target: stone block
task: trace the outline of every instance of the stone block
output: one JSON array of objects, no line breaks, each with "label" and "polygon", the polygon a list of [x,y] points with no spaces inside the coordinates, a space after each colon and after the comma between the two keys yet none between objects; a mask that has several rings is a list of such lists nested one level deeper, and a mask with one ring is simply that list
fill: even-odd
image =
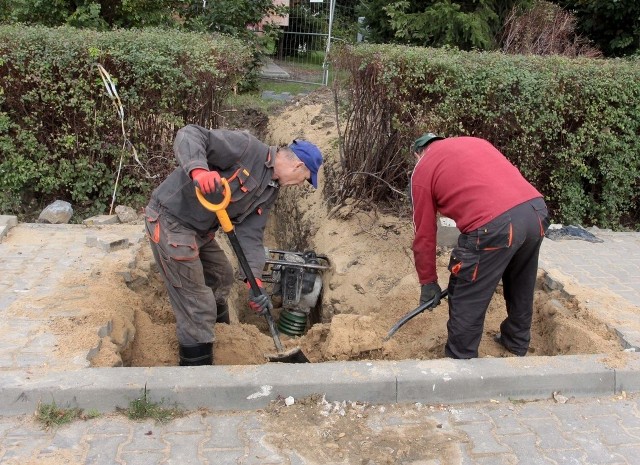
[{"label": "stone block", "polygon": [[99,236],[93,235],[88,235],[86,239],[86,245],[90,247],[95,247],[100,249],[106,252],[111,252],[129,247],[129,240],[130,239],[115,235],[103,235]]},{"label": "stone block", "polygon": [[12,215],[0,215],[0,226],[6,226],[10,229],[18,224],[17,217]]},{"label": "stone block", "polygon": [[460,233],[459,229],[456,227],[456,223],[451,219],[446,217],[439,217],[437,224],[437,245],[441,247],[445,247],[452,248],[457,246],[458,237]]},{"label": "stone block", "polygon": [[83,224],[90,226],[109,225],[114,224],[118,224],[119,220],[118,215],[96,215],[98,216],[91,217],[83,220]]}]

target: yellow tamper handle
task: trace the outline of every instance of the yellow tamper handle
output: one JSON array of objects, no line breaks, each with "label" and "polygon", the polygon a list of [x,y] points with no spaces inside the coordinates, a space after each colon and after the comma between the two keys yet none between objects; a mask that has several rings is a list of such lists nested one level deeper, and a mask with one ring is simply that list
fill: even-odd
[{"label": "yellow tamper handle", "polygon": [[196,196],[204,208],[215,213],[222,228],[225,233],[233,232],[234,227],[226,211],[226,208],[229,204],[231,200],[231,190],[228,181],[222,177],[221,181],[223,188],[223,198],[221,202],[217,204],[213,204],[206,199],[199,188],[195,187]]}]

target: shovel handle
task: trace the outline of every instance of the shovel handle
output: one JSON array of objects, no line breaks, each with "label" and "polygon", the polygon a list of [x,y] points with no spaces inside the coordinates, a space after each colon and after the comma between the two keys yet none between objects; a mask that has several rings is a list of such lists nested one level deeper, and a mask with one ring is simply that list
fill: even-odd
[{"label": "shovel handle", "polygon": [[226,211],[226,209],[230,202],[232,193],[228,182],[226,178],[221,178],[221,182],[223,187],[223,198],[221,202],[217,204],[212,203],[207,200],[201,190],[196,185],[195,190],[196,196],[203,207],[210,211],[215,213],[224,232],[229,233],[234,229],[230,219]]},{"label": "shovel handle", "polygon": [[[406,314],[393,326],[383,340],[385,341],[389,340],[403,325],[416,316],[432,306],[435,297]],[[440,295],[440,299],[447,297],[448,293],[448,289],[444,289]]]},{"label": "shovel handle", "polygon": [[[223,178],[221,180],[223,187],[223,200],[217,204],[213,204],[206,199],[199,188],[195,187],[196,196],[204,208],[215,213],[223,230],[227,235],[243,272],[249,284],[254,295],[258,296],[261,292],[257,282],[235,233],[233,225],[225,208],[229,205],[231,198],[231,191],[227,179]],[[279,354],[284,351],[274,319],[268,309],[264,315],[267,321],[271,335],[277,350]]]},{"label": "shovel handle", "polygon": [[[244,253],[237,237],[235,231],[231,230],[227,235],[234,251],[238,259],[241,268],[249,284],[254,295],[258,296],[261,291]],[[267,309],[264,315],[267,321],[271,335],[277,350],[280,353],[284,351],[274,319],[269,310]]]}]

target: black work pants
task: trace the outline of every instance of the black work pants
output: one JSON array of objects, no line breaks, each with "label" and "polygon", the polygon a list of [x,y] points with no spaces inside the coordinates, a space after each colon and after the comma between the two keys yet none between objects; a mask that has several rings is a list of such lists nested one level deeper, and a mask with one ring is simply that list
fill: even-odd
[{"label": "black work pants", "polygon": [[486,311],[497,286],[502,278],[507,315],[500,327],[503,343],[513,353],[523,356],[528,351],[533,308],[533,298],[537,274],[539,249],[545,233],[549,225],[547,208],[542,198],[537,198],[514,207],[476,230],[459,236],[458,245],[452,252],[449,265],[450,277],[448,288],[449,301],[448,339],[444,350],[448,357],[463,359],[478,357],[478,348],[482,336]]}]

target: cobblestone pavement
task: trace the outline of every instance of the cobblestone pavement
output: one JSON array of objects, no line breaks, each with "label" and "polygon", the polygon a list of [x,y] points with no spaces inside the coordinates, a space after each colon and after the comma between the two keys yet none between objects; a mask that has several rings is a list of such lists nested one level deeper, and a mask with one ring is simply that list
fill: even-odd
[{"label": "cobblestone pavement", "polygon": [[[484,403],[449,406],[400,405],[388,406],[360,406],[360,419],[353,416],[346,405],[347,413],[327,412],[318,425],[307,430],[308,440],[281,447],[283,434],[278,431],[273,412],[262,411],[216,413],[199,411],[160,425],[152,420],[136,421],[114,414],[89,420],[81,420],[46,430],[32,417],[0,417],[0,463],[8,465],[63,465],[236,464],[367,464],[461,465],[536,464],[581,464],[631,465],[640,463],[640,411],[637,397],[619,397],[570,399],[565,403],[548,400],[523,403]],[[361,423],[366,432],[358,435],[342,432],[334,419],[343,413]],[[383,438],[404,438],[402,448]]]},{"label": "cobblestone pavement", "polygon": [[[320,407],[308,408],[314,415],[297,429],[295,424],[306,414],[297,403],[276,413],[270,409],[238,412],[193,412],[164,424],[147,421],[133,421],[114,413],[45,430],[31,416],[12,416],[0,413],[0,465],[191,464],[403,464],[426,465],[455,464],[640,464],[640,397],[634,393],[616,396],[569,399],[565,404],[551,399],[532,402],[492,402],[457,404],[448,406],[405,404],[345,406],[343,410],[322,411]],[[88,240],[86,228],[70,226],[18,225],[40,232],[32,236],[37,240],[6,246],[0,242],[0,314],[25,292],[48,294],[61,274],[87,271],[91,266],[81,258]],[[640,233],[618,233],[594,231],[605,242],[597,243],[576,240],[544,241],[539,264],[549,272],[559,270],[583,286],[611,291],[634,305],[640,305]],[[40,357],[53,342],[36,330],[43,322],[25,318],[3,323],[0,341],[0,376],[41,363]],[[281,429],[284,420],[293,422],[288,429],[304,435],[289,444]],[[108,238],[91,249],[95,260],[108,253]],[[345,418],[358,428],[339,430],[339,426]],[[132,227],[130,233],[132,243],[141,233],[140,227]]]},{"label": "cobblestone pavement", "polygon": [[636,306],[640,306],[640,232],[615,232],[593,228],[588,228],[601,242],[596,243],[583,240],[551,240],[545,239],[541,248],[540,261],[540,267],[547,269],[556,269],[573,278],[582,285],[597,290],[606,289],[624,298]]},{"label": "cobblestone pavement", "polygon": [[[89,274],[94,265],[114,254],[125,255],[133,262],[136,247],[121,247],[123,238],[130,243],[137,243],[144,237],[141,225],[110,225],[94,229],[79,225],[26,224],[20,223],[12,234],[16,239],[0,241],[0,314],[6,315],[6,310],[16,301],[24,296],[30,297],[29,307],[16,317],[3,319],[0,340],[0,372],[12,369],[27,369],[39,366],[46,366],[48,370],[67,369],[70,362],[47,356],[54,349],[56,342],[53,336],[42,330],[49,320],[38,316],[43,304],[38,303],[37,298],[57,293],[61,302],[69,301],[68,305],[61,305],[58,314],[47,311],[48,317],[75,315],[74,297],[61,290],[61,283],[66,276]],[[89,367],[89,363],[84,356],[71,361],[75,368]]]}]

